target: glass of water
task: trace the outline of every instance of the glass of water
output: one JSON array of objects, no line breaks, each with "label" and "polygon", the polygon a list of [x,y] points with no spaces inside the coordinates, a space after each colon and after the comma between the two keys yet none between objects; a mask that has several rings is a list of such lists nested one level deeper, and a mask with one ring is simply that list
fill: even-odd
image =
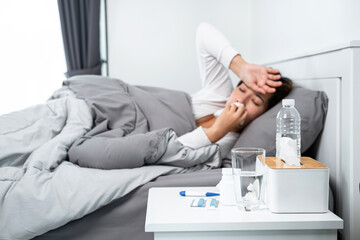
[{"label": "glass of water", "polygon": [[263,191],[265,167],[265,161],[266,151],[261,148],[235,148],[231,150],[232,158],[232,164],[233,178],[235,190],[235,196],[237,205],[239,209],[249,211],[253,211],[259,208],[262,199]]}]

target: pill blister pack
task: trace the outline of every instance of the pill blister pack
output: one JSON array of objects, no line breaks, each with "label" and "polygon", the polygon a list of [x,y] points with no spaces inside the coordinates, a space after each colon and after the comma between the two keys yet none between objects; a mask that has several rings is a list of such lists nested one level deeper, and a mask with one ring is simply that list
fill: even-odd
[{"label": "pill blister pack", "polygon": [[209,209],[216,209],[218,207],[219,203],[219,201],[215,198],[193,198],[191,201],[190,207],[201,207]]}]

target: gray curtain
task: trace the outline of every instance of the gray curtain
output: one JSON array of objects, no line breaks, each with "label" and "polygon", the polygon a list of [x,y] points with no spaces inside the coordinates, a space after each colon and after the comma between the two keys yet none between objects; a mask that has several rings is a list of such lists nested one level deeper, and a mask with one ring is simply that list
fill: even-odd
[{"label": "gray curtain", "polygon": [[75,75],[92,74],[101,75],[100,42],[99,24],[100,10],[100,0],[58,0],[58,5],[60,17],[63,40],[67,67],[66,77],[70,77]]}]

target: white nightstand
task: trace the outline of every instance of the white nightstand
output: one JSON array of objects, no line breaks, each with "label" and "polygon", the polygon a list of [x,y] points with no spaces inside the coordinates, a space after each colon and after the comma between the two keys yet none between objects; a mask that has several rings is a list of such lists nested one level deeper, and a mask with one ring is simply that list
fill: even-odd
[{"label": "white nightstand", "polygon": [[216,210],[210,210],[203,208],[190,207],[190,201],[191,197],[183,197],[178,194],[181,190],[212,191],[216,191],[215,187],[187,188],[151,188],[149,191],[145,229],[146,232],[154,232],[155,240],[164,239],[219,239],[223,240],[232,239],[256,240],[254,239],[293,240],[313,239],[320,240],[337,240],[337,229],[343,229],[343,220],[331,212],[320,214],[274,214],[267,210],[262,210],[251,212],[243,212],[239,210],[234,206],[222,206],[221,203]]}]

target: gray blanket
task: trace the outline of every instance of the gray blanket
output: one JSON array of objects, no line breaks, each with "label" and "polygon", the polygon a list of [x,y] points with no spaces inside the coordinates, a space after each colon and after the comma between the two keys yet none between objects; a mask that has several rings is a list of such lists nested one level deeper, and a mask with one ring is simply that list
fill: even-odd
[{"label": "gray blanket", "polygon": [[[217,167],[221,164],[217,145],[210,145],[200,149],[185,148],[176,140],[177,136],[191,130],[194,126],[187,118],[192,114],[187,95],[167,90],[130,86],[118,80],[99,77],[81,76],[65,83],[66,86],[55,93],[51,100],[44,104],[6,115],[0,117],[0,239],[28,239],[56,228],[90,213],[114,200],[124,196],[136,188],[161,175],[186,172]],[[67,161],[69,147],[72,147],[69,155],[72,162]],[[112,99],[121,99],[113,103]],[[117,84],[119,88],[112,88]]]},{"label": "gray blanket", "polygon": [[147,165],[161,164],[182,167],[192,167],[204,163],[213,167],[218,167],[220,162],[214,151],[215,145],[204,148],[200,151],[194,151],[188,148],[184,148],[175,138],[196,128],[191,108],[190,97],[183,92],[147,87],[135,87],[116,79],[94,76],[80,76],[64,83],[75,93],[77,97],[86,101],[91,109],[95,125],[93,129],[74,143],[69,151],[69,157],[70,161],[84,167],[107,169],[135,168]]}]

